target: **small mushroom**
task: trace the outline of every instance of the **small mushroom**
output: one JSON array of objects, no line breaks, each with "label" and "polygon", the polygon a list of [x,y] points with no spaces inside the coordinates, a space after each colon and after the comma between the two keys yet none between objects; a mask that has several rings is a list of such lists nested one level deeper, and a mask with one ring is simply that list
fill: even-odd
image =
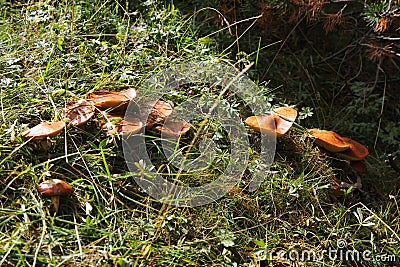
[{"label": "small mushroom", "polygon": [[334,153],[343,151],[349,148],[350,144],[342,137],[338,134],[332,131],[329,131],[317,129],[308,129],[308,131],[315,139],[315,143],[319,146],[324,148],[329,151]]},{"label": "small mushroom", "polygon": [[347,137],[343,137],[344,140],[349,144],[349,148],[339,153],[335,153],[340,157],[351,161],[359,161],[363,159],[369,155],[369,151],[368,151],[367,147],[352,139]]},{"label": "small mushroom", "polygon": [[134,134],[138,132],[143,128],[143,124],[139,119],[135,118],[124,118],[120,116],[107,114],[107,121],[104,121],[102,125],[102,129],[106,131],[106,135],[109,136],[114,136],[118,134],[123,135],[127,135]]},{"label": "small mushroom", "polygon": [[160,132],[169,136],[175,136],[184,135],[190,130],[191,124],[185,121],[171,121],[167,120],[163,126],[156,126],[155,129],[159,131],[162,131]]},{"label": "small mushroom", "polygon": [[78,126],[82,125],[86,123],[92,118],[95,113],[95,111],[93,103],[89,101],[82,99],[81,100],[69,102],[66,107],[66,116],[64,117],[68,118],[70,123],[74,126]]},{"label": "small mushroom", "polygon": [[30,129],[22,133],[22,136],[26,138],[32,138],[33,140],[46,138],[55,136],[63,130],[65,126],[65,122],[61,121],[56,121],[58,122],[45,122],[41,123]]},{"label": "small mushroom", "polygon": [[71,185],[59,179],[53,179],[42,182],[37,189],[39,193],[40,193],[45,196],[51,197],[51,200],[55,208],[56,213],[58,213],[59,207],[60,196],[67,196],[71,194],[73,190]]}]

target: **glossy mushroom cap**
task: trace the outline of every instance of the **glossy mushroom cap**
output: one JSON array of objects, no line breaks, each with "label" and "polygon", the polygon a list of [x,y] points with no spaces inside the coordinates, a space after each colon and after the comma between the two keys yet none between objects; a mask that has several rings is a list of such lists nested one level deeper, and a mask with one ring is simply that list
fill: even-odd
[{"label": "glossy mushroom cap", "polygon": [[147,120],[146,127],[151,127],[155,125],[156,124],[163,124],[172,113],[173,110],[171,105],[164,101],[158,100],[158,101],[151,103],[146,104],[148,107],[151,106],[151,111]]},{"label": "glossy mushroom cap", "polygon": [[276,128],[274,116],[271,114],[267,115],[253,116],[246,118],[245,122],[250,128],[258,132],[260,132],[264,134],[268,134],[275,133]]},{"label": "glossy mushroom cap", "polygon": [[66,107],[67,111],[66,112],[66,116],[64,116],[70,120],[69,122],[74,126],[78,126],[82,125],[86,123],[93,117],[95,113],[95,109],[93,103],[89,101],[82,99],[81,100],[69,102]]},{"label": "glossy mushroom cap", "polygon": [[344,140],[349,144],[349,148],[346,150],[339,152],[341,153],[336,153],[339,157],[352,161],[359,161],[363,159],[369,155],[369,152],[367,148],[363,145],[356,141],[352,139],[347,137],[343,137]]},{"label": "glossy mushroom cap", "polygon": [[114,108],[115,111],[122,111],[126,109],[129,103],[129,101],[136,97],[136,91],[130,88],[119,92],[115,91],[100,91],[92,93],[87,94],[87,99],[92,102],[93,102],[96,107],[103,110],[111,108]]},{"label": "glossy mushroom cap", "polygon": [[131,100],[137,96],[136,90],[132,88],[129,88],[125,89],[119,92],[121,94],[128,98],[130,100]]},{"label": "glossy mushroom cap", "polygon": [[22,133],[22,136],[26,138],[32,138],[33,140],[37,139],[41,139],[54,136],[61,132],[65,126],[65,122],[61,121],[56,121],[58,122],[45,122],[41,123],[30,129]]},{"label": "glossy mushroom cap", "polygon": [[107,114],[107,121],[103,121],[101,129],[106,130],[106,135],[109,136],[113,136],[118,134],[123,135],[128,135],[137,133],[143,128],[143,124],[139,119],[135,118],[125,118],[125,120],[122,116],[114,115]]},{"label": "glossy mushroom cap", "polygon": [[332,131],[329,131],[317,129],[309,129],[308,132],[315,138],[315,142],[318,146],[322,147],[331,152],[340,152],[345,150],[349,148],[350,144],[346,142],[345,138],[342,137],[338,134]]},{"label": "glossy mushroom cap", "polygon": [[262,133],[267,134],[275,133],[277,137],[281,137],[288,132],[297,116],[297,112],[295,109],[288,107],[280,107],[273,110],[273,114],[264,115],[258,116],[252,116],[246,119],[245,122],[248,125],[254,130]]},{"label": "glossy mushroom cap", "polygon": [[65,182],[59,179],[52,179],[43,182],[38,186],[37,190],[42,194],[45,196],[51,196],[49,197],[56,196],[64,196],[69,195],[71,194],[73,190],[72,186]]},{"label": "glossy mushroom cap", "polygon": [[165,134],[169,136],[177,136],[186,134],[190,129],[191,125],[192,124],[185,122],[187,121],[169,121],[169,120],[162,126],[156,126],[155,129],[161,131],[161,133]]},{"label": "glossy mushroom cap", "polygon": [[273,110],[274,114],[274,118],[276,126],[276,130],[277,137],[283,136],[283,135],[287,133],[293,124],[293,123],[297,117],[297,112],[295,109],[288,107],[280,107]]}]

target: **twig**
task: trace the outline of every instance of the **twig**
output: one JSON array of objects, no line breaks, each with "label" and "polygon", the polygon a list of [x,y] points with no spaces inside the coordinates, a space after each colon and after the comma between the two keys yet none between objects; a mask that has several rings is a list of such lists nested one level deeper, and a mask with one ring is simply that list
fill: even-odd
[{"label": "twig", "polygon": [[259,15],[252,23],[239,37],[237,37],[235,41],[225,49],[224,50],[222,53],[223,54],[231,48],[235,43],[238,44],[239,44],[239,40],[250,30],[257,21],[258,17],[259,19],[260,17]]},{"label": "twig", "polygon": [[[376,136],[374,144],[374,148],[375,148],[378,141],[379,134],[381,126],[380,128],[380,126],[382,122],[382,116],[384,111],[384,107],[386,92],[387,85],[385,81],[384,86],[382,100],[380,113],[378,121],[378,124]],[[384,72],[381,68],[380,62],[378,66],[377,74],[379,73],[378,72],[379,69],[382,70],[383,74],[384,74],[385,80],[386,81],[386,76]],[[377,75],[376,80],[377,82],[378,78],[378,75]],[[376,84],[376,82],[374,85],[375,88]]]},{"label": "twig", "polygon": [[3,91],[0,87],[0,104],[1,112],[3,123],[6,123],[5,115],[4,114],[3,99],[2,94],[3,96]]},{"label": "twig", "polygon": [[289,38],[294,32],[300,24],[305,18],[307,16],[303,16],[297,23],[289,33],[286,37],[285,39],[282,43],[268,67],[261,79],[261,80],[265,80],[265,79],[271,68],[281,51],[283,47],[289,39]]}]

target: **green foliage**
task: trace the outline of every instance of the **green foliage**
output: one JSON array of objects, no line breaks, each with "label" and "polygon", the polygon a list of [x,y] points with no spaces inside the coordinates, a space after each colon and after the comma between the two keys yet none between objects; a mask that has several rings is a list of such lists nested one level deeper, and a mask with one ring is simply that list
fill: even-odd
[{"label": "green foliage", "polygon": [[[122,266],[263,266],[267,265],[284,266],[291,263],[269,253],[281,249],[313,250],[319,253],[328,247],[337,248],[337,239],[346,239],[350,249],[372,250],[374,256],[392,254],[399,258],[399,214],[398,179],[375,156],[367,161],[371,172],[366,175],[362,190],[350,188],[341,196],[331,190],[331,183],[339,178],[354,183],[355,175],[344,162],[321,152],[301,128],[316,125],[336,127],[365,141],[376,134],[376,121],[381,112],[382,87],[365,78],[375,77],[375,65],[357,61],[365,50],[352,50],[344,55],[335,56],[338,40],[349,40],[335,31],[332,39],[316,21],[295,29],[286,42],[282,42],[297,22],[285,23],[275,30],[262,25],[247,32],[238,42],[233,43],[249,24],[242,23],[231,29],[232,35],[225,30],[215,33],[222,20],[214,11],[200,11],[200,4],[212,4],[231,20],[236,7],[245,10],[236,17],[245,19],[255,15],[259,1],[185,1],[186,12],[178,2],[146,1],[33,1],[18,3],[1,1],[0,45],[0,178],[0,265],[19,266],[25,265]],[[259,165],[260,136],[250,130],[250,162],[242,181],[225,197],[208,205],[195,208],[170,207],[152,199],[133,181],[124,161],[120,140],[105,136],[94,121],[81,128],[68,127],[63,134],[50,140],[26,143],[20,132],[42,121],[62,119],[61,110],[68,101],[83,98],[86,93],[106,89],[136,88],[152,74],[175,62],[216,58],[230,62],[239,68],[257,59],[257,68],[250,69],[250,75],[259,83],[259,97],[263,97],[270,107],[286,104],[295,105],[299,111],[298,123],[289,134],[278,140],[276,158],[269,172]],[[226,166],[227,141],[219,123],[212,122],[208,132],[220,146],[217,159],[206,171],[183,178],[198,184],[209,181]],[[74,185],[74,194],[61,200],[60,214],[54,215],[50,200],[39,195],[35,187],[47,178],[60,178]],[[381,115],[387,132],[381,142],[383,149],[397,147],[396,141],[399,137],[398,110],[394,105],[385,105],[393,116]],[[177,103],[212,92],[206,85],[191,84],[173,91],[165,100]],[[146,140],[156,162],[166,174],[175,175],[175,170],[163,165],[159,137],[154,134]],[[279,14],[297,8],[291,1],[263,1]],[[251,115],[240,99],[230,96],[226,100],[229,108],[246,116]],[[260,173],[264,179],[259,191],[249,192],[245,186],[253,173]],[[306,266],[342,266],[349,263],[326,259],[320,262],[299,261],[294,264]],[[382,266],[394,263],[375,260],[359,264]],[[393,93],[387,90],[387,103],[393,99]],[[327,43],[321,44],[321,36],[327,37]],[[222,2],[226,4],[227,10],[219,9]],[[382,176],[393,178],[389,180],[377,180]],[[302,34],[309,36],[308,42],[301,38]],[[388,81],[392,74],[386,68]],[[361,69],[366,75],[357,76]],[[311,14],[309,9],[301,11]]]},{"label": "green foliage", "polygon": [[372,27],[376,26],[379,22],[379,14],[383,14],[387,10],[388,6],[388,2],[386,1],[377,1],[379,2],[365,3],[365,8],[363,14],[363,15],[368,23],[368,25]]}]

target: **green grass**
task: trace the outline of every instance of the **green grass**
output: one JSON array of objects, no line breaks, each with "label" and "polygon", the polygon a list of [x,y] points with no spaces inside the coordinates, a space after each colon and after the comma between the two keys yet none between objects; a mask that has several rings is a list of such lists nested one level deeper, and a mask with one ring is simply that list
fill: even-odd
[{"label": "green grass", "polygon": [[[96,1],[64,2],[43,1],[24,4],[14,4],[2,1],[0,31],[0,103],[1,107],[0,152],[0,266],[11,266],[291,266],[389,266],[395,264],[382,261],[344,262],[326,259],[315,262],[289,262],[269,255],[270,251],[288,250],[312,250],[319,253],[330,247],[336,249],[338,239],[346,239],[349,249],[372,251],[372,255],[394,255],[400,260],[400,215],[397,177],[373,155],[366,161],[370,170],[364,178],[364,188],[349,190],[336,197],[329,185],[335,178],[349,182],[355,181],[355,175],[344,162],[324,154],[313,144],[301,127],[294,127],[290,134],[278,139],[275,160],[270,171],[263,174],[264,180],[258,191],[250,192],[246,189],[246,182],[255,170],[259,154],[260,136],[250,130],[250,163],[242,182],[226,196],[207,205],[194,208],[180,208],[169,206],[151,198],[135,183],[126,167],[120,139],[105,136],[95,119],[82,128],[67,127],[63,134],[42,142],[27,142],[20,135],[24,130],[43,121],[62,119],[62,109],[68,101],[83,98],[87,93],[99,90],[118,90],[128,87],[138,88],[150,76],[176,63],[213,59],[229,61],[227,57],[218,53],[212,42],[206,42],[197,35],[198,30],[191,20],[172,7],[153,3],[130,6],[112,1]],[[74,194],[62,199],[59,214],[55,215],[50,200],[39,195],[36,189],[39,183],[50,178],[61,178],[74,186]],[[191,90],[196,96],[203,93],[201,85],[191,85],[186,88],[177,88],[175,93],[165,99],[178,104],[192,97]],[[191,176],[186,179],[209,181],[225,165],[221,159],[213,165],[213,169]],[[275,98],[267,87],[259,86],[272,105],[280,105],[285,102],[285,97]],[[148,145],[156,161],[160,147],[156,137],[148,137]],[[219,124],[210,124],[210,132],[219,129]],[[234,98],[228,98],[242,108],[241,102]],[[242,62],[230,62],[240,67]]]}]

